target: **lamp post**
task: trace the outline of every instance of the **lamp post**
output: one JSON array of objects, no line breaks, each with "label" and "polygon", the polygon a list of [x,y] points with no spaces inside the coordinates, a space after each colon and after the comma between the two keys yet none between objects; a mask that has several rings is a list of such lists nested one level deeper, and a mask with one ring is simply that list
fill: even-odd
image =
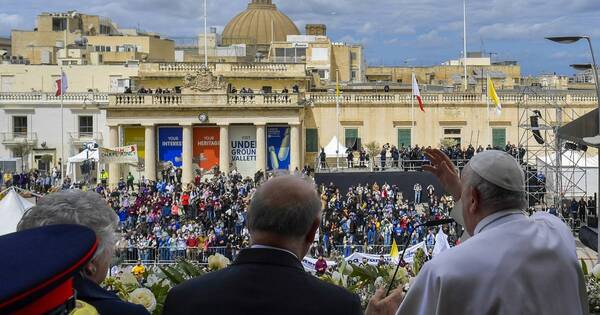
[{"label": "lamp post", "polygon": [[[546,37],[546,39],[550,40],[557,43],[564,44],[571,44],[576,42],[584,38],[588,43],[592,59],[592,71],[594,78],[595,88],[597,97],[598,107],[598,133],[596,136],[583,138],[583,141],[594,147],[599,148],[598,161],[598,192],[596,196],[596,216],[599,217],[600,205],[600,136],[600,91],[598,83],[597,65],[596,64],[595,58],[590,36],[561,36],[557,37]],[[598,244],[600,249],[600,237],[598,237]],[[599,250],[598,260],[600,263],[600,252]]]}]

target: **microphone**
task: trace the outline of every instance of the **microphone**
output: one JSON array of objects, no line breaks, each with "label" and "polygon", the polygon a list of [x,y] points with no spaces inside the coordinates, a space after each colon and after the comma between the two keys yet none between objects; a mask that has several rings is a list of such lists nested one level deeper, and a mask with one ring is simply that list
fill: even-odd
[{"label": "microphone", "polygon": [[[404,245],[404,248],[399,260],[393,276],[388,287],[386,294],[386,296],[388,296],[391,289],[397,273],[399,269],[400,265],[402,261],[407,248],[412,238],[412,233],[411,233],[408,238]],[[422,226],[429,227],[437,226],[451,223],[455,222],[455,220],[451,218],[446,219],[434,220],[427,221],[421,224],[415,225],[413,231]]]}]

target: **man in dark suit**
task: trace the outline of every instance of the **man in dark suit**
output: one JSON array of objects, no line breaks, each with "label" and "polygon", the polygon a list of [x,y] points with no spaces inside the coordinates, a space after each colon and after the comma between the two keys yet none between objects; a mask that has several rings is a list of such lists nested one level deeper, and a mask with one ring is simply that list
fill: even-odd
[{"label": "man in dark suit", "polygon": [[[304,271],[301,260],[308,252],[320,224],[321,210],[321,203],[314,186],[300,177],[288,176],[274,177],[262,185],[253,196],[247,216],[247,224],[251,238],[252,248],[242,250],[230,267],[183,283],[170,291],[165,303],[164,314],[314,314],[343,315],[362,314],[361,304],[358,297],[344,289],[324,282]],[[383,314],[390,311],[395,312],[394,305],[399,305],[402,293],[396,291],[384,300],[382,292],[378,292],[371,302],[367,314]]]}]

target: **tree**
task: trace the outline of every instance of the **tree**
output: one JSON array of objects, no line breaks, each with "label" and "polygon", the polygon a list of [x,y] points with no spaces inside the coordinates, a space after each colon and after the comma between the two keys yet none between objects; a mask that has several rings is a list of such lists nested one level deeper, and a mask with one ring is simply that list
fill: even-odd
[{"label": "tree", "polygon": [[27,161],[23,158],[26,156],[32,151],[33,147],[33,145],[28,142],[27,139],[23,139],[23,141],[19,143],[14,146],[13,150],[12,150],[15,156],[21,158],[22,162],[22,171],[26,169],[26,165]]},{"label": "tree", "polygon": [[365,147],[371,159],[372,160],[380,151],[381,147],[376,141],[372,141],[372,142],[367,143],[366,142]]},{"label": "tree", "polygon": [[458,144],[457,140],[450,138],[443,138],[445,139],[441,139],[440,144],[442,148],[450,148],[454,147]]}]

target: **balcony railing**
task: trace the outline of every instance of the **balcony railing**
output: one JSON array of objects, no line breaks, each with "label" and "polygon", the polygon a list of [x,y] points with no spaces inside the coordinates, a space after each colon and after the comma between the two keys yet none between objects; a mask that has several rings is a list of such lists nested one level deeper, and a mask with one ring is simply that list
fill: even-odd
[{"label": "balcony railing", "polygon": [[[32,104],[61,103],[61,97],[57,96],[53,93],[39,92],[8,92],[4,93],[0,93],[0,104]],[[63,97],[63,102],[69,104],[73,104],[73,103],[90,105],[95,104],[106,105],[108,102],[108,93],[66,93]]]},{"label": "balcony railing", "polygon": [[[209,69],[216,75],[222,75],[225,77],[292,77],[296,78],[301,77],[306,77],[306,66],[302,63],[209,63]],[[161,63],[143,63],[140,67],[140,76],[181,77],[188,73],[192,73],[201,69],[204,64],[195,62],[165,62]]]},{"label": "balcony railing", "polygon": [[68,133],[72,143],[83,143],[93,141],[97,142],[101,142],[103,138],[101,132],[70,132]]},{"label": "balcony railing", "polygon": [[37,132],[0,132],[0,138],[2,139],[2,143],[6,145],[27,144],[33,144],[37,142]]},{"label": "balcony railing", "polygon": [[[534,95],[517,93],[500,93],[499,96],[501,103],[507,105],[523,103],[521,104],[551,105],[554,104],[565,105],[597,105],[597,96],[592,92],[572,92],[570,93],[550,93]],[[377,93],[347,92],[341,94],[338,101],[342,104],[411,104],[412,95],[409,93]],[[432,93],[430,94],[422,94],[422,99],[425,104],[441,105],[468,104],[487,104],[486,95],[478,93]],[[306,98],[316,104],[334,104],[336,101],[335,93],[319,92],[306,93]],[[412,100],[416,105],[416,99]]]},{"label": "balcony railing", "polygon": [[116,94],[110,95],[109,107],[213,107],[246,107],[250,106],[257,107],[298,107],[299,95],[294,93],[284,94],[246,94],[240,93],[238,94],[139,94]]}]

